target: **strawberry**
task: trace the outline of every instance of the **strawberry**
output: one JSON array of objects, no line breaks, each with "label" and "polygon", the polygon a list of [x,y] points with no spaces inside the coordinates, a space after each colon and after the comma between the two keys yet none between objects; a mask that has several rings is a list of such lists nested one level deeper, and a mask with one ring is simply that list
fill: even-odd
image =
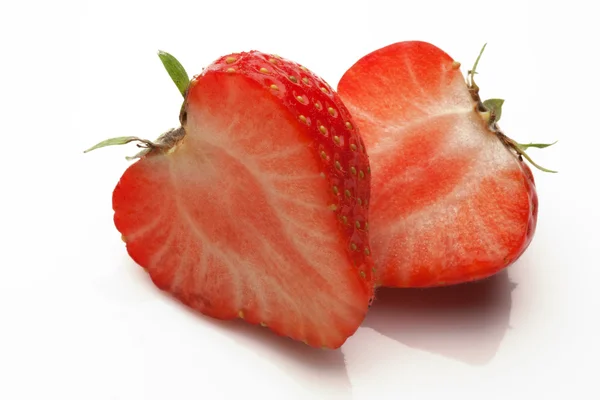
[{"label": "strawberry", "polygon": [[466,81],[460,71],[460,64],[439,48],[424,42],[411,41],[393,44],[370,53],[359,60],[344,74],[338,85],[338,92],[360,127],[369,154],[372,168],[371,240],[379,285],[394,287],[424,287],[450,285],[491,276],[516,261],[530,244],[536,228],[538,200],[533,176],[523,157],[546,172],[531,160],[525,151],[527,147],[545,147],[549,145],[520,145],[502,133],[498,125],[503,100],[480,101],[478,88],[473,79],[480,54]]},{"label": "strawberry", "polygon": [[165,133],[154,142],[134,137],[113,138],[100,143],[91,149],[136,141],[144,149],[124,173],[113,193],[114,224],[124,239],[130,257],[146,270],[157,287],[168,292],[188,306],[208,316],[224,320],[240,318],[314,347],[338,348],[354,333],[366,315],[373,293],[373,278],[367,218],[370,195],[369,163],[360,134],[347,110],[330,86],[303,66],[277,56],[251,51],[222,56],[189,82],[184,68],[168,53],[158,53],[184,97],[180,118],[181,127]]}]

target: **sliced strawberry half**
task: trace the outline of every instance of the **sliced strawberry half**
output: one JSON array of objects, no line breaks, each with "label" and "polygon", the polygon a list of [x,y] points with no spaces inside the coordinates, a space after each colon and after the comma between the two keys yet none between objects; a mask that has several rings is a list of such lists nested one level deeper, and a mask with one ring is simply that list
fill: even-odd
[{"label": "sliced strawberry half", "polygon": [[[182,126],[165,134],[155,142],[132,138],[120,138],[104,142],[100,146],[137,140],[147,147],[124,173],[113,193],[114,222],[126,242],[129,255],[149,273],[156,286],[171,293],[182,302],[206,315],[223,320],[238,318],[268,327],[275,332],[316,347],[339,348],[358,327],[365,316],[373,294],[373,277],[369,243],[367,212],[370,195],[369,163],[358,130],[338,97],[325,82],[302,66],[279,57],[254,51],[227,55],[217,60],[189,83],[177,84],[185,97],[180,118]],[[177,83],[177,67],[169,71]]]},{"label": "sliced strawberry half", "polygon": [[501,133],[497,125],[502,101],[481,102],[473,80],[474,70],[470,72],[470,81],[466,82],[457,63],[449,55],[429,43],[411,41],[393,44],[375,51],[362,58],[345,73],[338,86],[339,94],[360,127],[369,153],[372,170],[371,241],[380,284],[395,287],[421,287],[447,285],[483,278],[492,275],[515,261],[528,247],[536,227],[538,201],[532,173],[521,157],[527,157],[525,146],[519,145]]}]

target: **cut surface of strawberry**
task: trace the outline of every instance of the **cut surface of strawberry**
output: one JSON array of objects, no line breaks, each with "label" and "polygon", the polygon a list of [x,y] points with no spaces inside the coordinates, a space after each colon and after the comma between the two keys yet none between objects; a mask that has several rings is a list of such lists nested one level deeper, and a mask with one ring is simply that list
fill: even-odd
[{"label": "cut surface of strawberry", "polygon": [[369,162],[358,130],[338,97],[325,82],[302,66],[277,56],[252,51],[227,55],[215,61],[188,84],[180,118],[183,127],[168,132],[155,142],[142,142],[148,147],[124,173],[113,193],[114,222],[127,245],[127,251],[138,264],[145,268],[156,285],[203,314],[220,319],[242,318],[250,323],[265,325],[277,333],[316,347],[339,348],[364,319],[373,294],[373,277],[367,220],[370,195]]},{"label": "cut surface of strawberry", "polygon": [[536,226],[538,201],[533,176],[529,168],[521,159],[524,151],[499,131],[493,113],[479,102],[477,85],[466,83],[458,64],[446,53],[430,43],[412,41],[393,44],[375,51],[362,58],[345,73],[338,85],[338,92],[359,126],[370,156],[372,171],[372,200],[370,210],[371,242],[380,285],[396,287],[422,287],[446,285],[484,278],[494,274],[514,262],[530,244]]}]

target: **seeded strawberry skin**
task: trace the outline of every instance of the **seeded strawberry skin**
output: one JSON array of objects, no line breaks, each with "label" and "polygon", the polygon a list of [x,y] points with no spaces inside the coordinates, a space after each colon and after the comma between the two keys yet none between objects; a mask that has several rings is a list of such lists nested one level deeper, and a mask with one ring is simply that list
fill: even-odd
[{"label": "seeded strawberry skin", "polygon": [[304,138],[315,151],[315,155],[322,164],[322,172],[330,182],[331,192],[331,207],[340,222],[341,228],[348,240],[347,245],[349,255],[367,282],[373,282],[374,276],[368,234],[368,211],[370,196],[371,175],[369,161],[363,140],[349,112],[339,97],[326,82],[302,65],[275,55],[271,55],[256,51],[228,54],[217,60],[191,81],[190,86],[192,94],[188,96],[187,102],[193,102],[193,88],[198,78],[210,73],[227,74],[241,74],[248,77],[266,90],[272,95],[282,100],[282,104],[295,116],[298,124],[308,127],[312,132]]},{"label": "seeded strawberry skin", "polygon": [[[147,270],[156,286],[171,293],[185,304],[209,316],[220,319],[242,318],[248,322],[265,326],[280,335],[304,342],[314,347],[338,348],[358,327],[373,296],[374,276],[369,242],[368,211],[370,200],[370,170],[368,158],[359,132],[339,98],[326,83],[298,64],[273,56],[254,51],[247,53],[235,53],[220,58],[190,82],[180,117],[186,135],[167,149],[156,148],[128,168],[113,193],[115,224],[126,242],[128,252],[135,261]],[[239,280],[245,273],[228,267],[215,257],[211,242],[190,240],[190,228],[180,221],[179,210],[182,203],[198,229],[204,229],[196,221],[208,212],[218,218],[227,218],[217,205],[221,200],[218,192],[203,193],[194,188],[201,178],[190,173],[188,166],[201,161],[199,149],[209,151],[209,142],[197,147],[196,131],[205,123],[210,125],[217,114],[230,112],[226,108],[209,110],[208,120],[203,120],[212,99],[236,106],[235,102],[226,103],[228,96],[258,96],[255,100],[239,98],[240,102],[267,104],[279,103],[274,119],[283,119],[299,133],[296,139],[311,151],[314,165],[318,163],[327,199],[322,205],[337,225],[334,241],[336,249],[327,248],[333,244],[324,243],[321,251],[334,252],[342,246],[348,260],[347,283],[352,285],[355,299],[343,305],[344,310],[330,309],[326,303],[318,309],[319,317],[308,321],[302,312],[297,315],[293,312],[310,300],[307,289],[299,287],[288,293],[279,308],[268,302],[278,291],[266,286],[269,293],[253,292],[251,285]],[[314,297],[326,302],[339,301],[331,283],[314,274]],[[225,221],[230,233],[231,245],[239,250],[244,243],[233,237],[243,238],[234,224]],[[264,144],[247,143],[255,152],[258,147],[276,147],[270,132],[266,132]],[[275,281],[291,275],[274,272],[267,278]],[[260,254],[245,254],[253,262],[260,262]],[[293,289],[295,283],[282,281],[279,286]],[[243,295],[231,288],[236,285],[245,286]],[[209,254],[209,260],[194,266],[204,255]],[[211,134],[222,135],[227,129],[220,129]],[[304,296],[304,300],[291,298],[296,294]],[[198,204],[189,201],[198,194]],[[282,244],[287,238],[272,239]],[[344,268],[343,264],[325,267]],[[299,269],[310,275],[314,272]],[[283,171],[290,166],[282,165]]]},{"label": "seeded strawberry skin", "polygon": [[[370,216],[373,227],[371,239],[380,284],[393,287],[418,287],[443,286],[484,278],[494,274],[516,261],[529,245],[535,231],[538,201],[532,174],[528,167],[490,131],[478,111],[456,62],[446,53],[429,43],[413,41],[396,43],[374,51],[360,59],[344,75],[338,85],[339,94],[356,119],[371,155],[373,195]],[[459,200],[457,196],[469,192],[471,197]]]}]

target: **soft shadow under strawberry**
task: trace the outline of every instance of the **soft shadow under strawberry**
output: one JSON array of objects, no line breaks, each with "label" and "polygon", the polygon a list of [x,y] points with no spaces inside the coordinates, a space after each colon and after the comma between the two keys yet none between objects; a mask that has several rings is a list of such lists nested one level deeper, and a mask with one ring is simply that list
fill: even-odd
[{"label": "soft shadow under strawberry", "polygon": [[262,358],[271,360],[281,371],[285,371],[289,378],[295,380],[300,387],[311,387],[316,392],[327,396],[336,394],[336,399],[352,399],[351,385],[345,364],[344,355],[340,349],[332,350],[317,349],[286,337],[278,336],[268,329],[255,325],[250,324],[240,319],[224,321],[208,317],[184,305],[165,292],[160,293],[178,305],[186,312],[190,313],[190,317],[198,319],[199,323],[210,323],[215,329],[223,332],[255,353]]},{"label": "soft shadow under strawberry", "polygon": [[379,290],[376,300],[363,324],[405,345],[456,359],[469,364],[486,364],[494,357],[508,328],[512,302],[510,293],[517,286],[510,281],[507,271],[505,270],[496,275],[481,281],[446,287],[423,289],[397,289],[383,288]]}]

